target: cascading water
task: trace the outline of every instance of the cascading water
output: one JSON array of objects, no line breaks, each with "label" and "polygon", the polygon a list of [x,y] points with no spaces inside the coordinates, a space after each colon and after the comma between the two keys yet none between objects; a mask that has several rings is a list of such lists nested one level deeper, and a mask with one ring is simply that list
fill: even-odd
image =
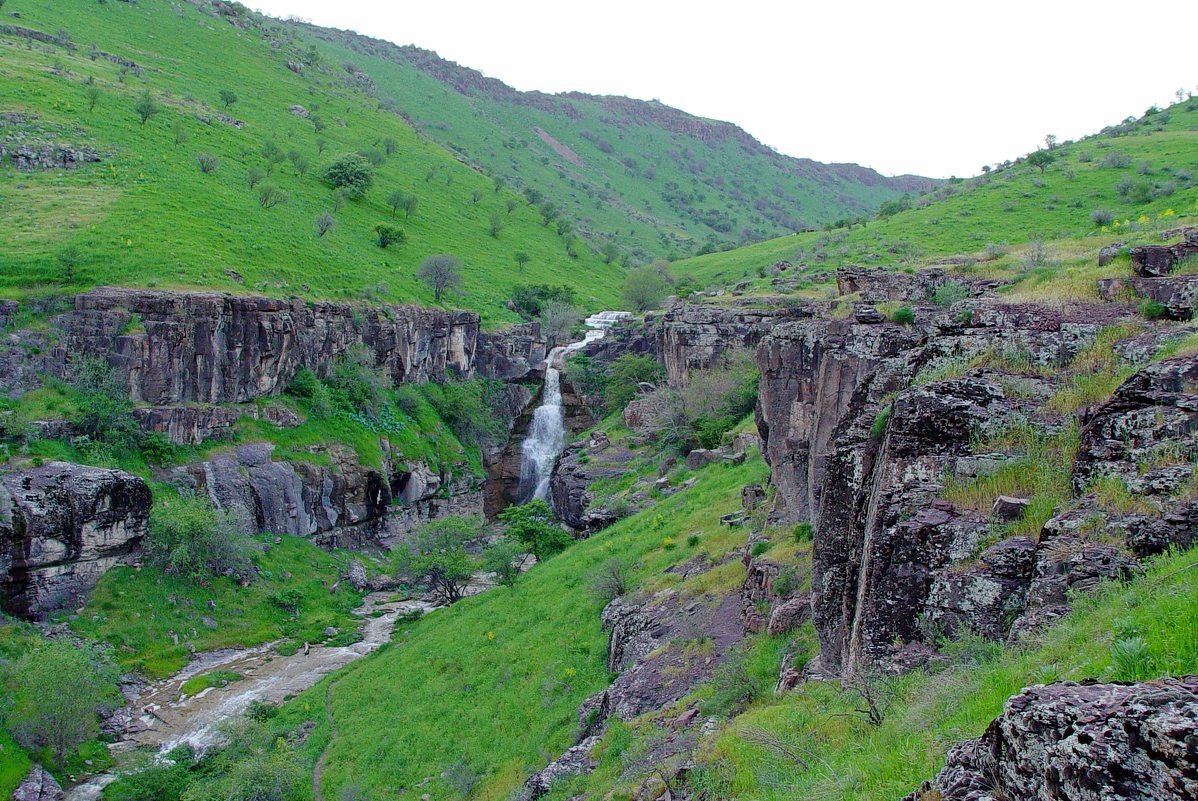
[{"label": "cascading water", "polygon": [[522,445],[521,476],[519,495],[521,502],[548,499],[550,482],[553,469],[565,446],[565,430],[560,387],[560,368],[566,356],[603,337],[608,329],[618,321],[631,316],[630,312],[604,311],[588,317],[585,322],[588,329],[582,340],[552,349],[545,361],[545,377],[541,405],[536,409],[526,438]]}]

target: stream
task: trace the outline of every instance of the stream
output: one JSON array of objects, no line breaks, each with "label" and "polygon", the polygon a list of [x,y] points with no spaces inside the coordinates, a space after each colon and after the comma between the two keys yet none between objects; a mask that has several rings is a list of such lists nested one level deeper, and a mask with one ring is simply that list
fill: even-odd
[{"label": "stream", "polygon": [[560,384],[560,373],[565,357],[604,337],[608,329],[620,320],[631,317],[631,313],[622,311],[602,311],[587,318],[584,322],[587,328],[583,339],[552,349],[545,360],[545,376],[541,404],[535,411],[525,440],[521,448],[521,472],[519,496],[522,503],[534,500],[548,500],[553,469],[565,446],[565,431]]},{"label": "stream", "polygon": [[[125,726],[122,739],[109,748],[116,754],[141,746],[152,747],[163,753],[187,743],[200,752],[221,742],[220,723],[244,712],[254,702],[278,703],[307,689],[324,676],[372,652],[391,639],[396,619],[413,611],[429,612],[438,607],[429,602],[416,600],[395,601],[393,591],[368,594],[354,613],[365,620],[361,640],[348,646],[311,646],[308,655],[302,649],[288,657],[274,651],[275,642],[244,649],[228,649],[200,654],[180,672],[170,678],[144,686],[128,704],[132,716]],[[180,688],[189,678],[219,670],[240,674],[242,678],[223,687],[210,687],[188,698],[181,695]],[[66,791],[66,801],[93,801],[101,796],[104,787],[119,778],[116,771],[98,774]]]}]

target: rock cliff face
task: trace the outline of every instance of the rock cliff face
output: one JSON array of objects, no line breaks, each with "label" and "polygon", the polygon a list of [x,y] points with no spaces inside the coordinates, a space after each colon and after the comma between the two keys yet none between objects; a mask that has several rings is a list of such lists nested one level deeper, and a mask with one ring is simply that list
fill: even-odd
[{"label": "rock cliff face", "polygon": [[89,592],[103,572],[130,553],[146,534],[151,504],[150,490],[141,479],[124,472],[53,462],[21,472],[0,474],[0,606],[10,614],[33,619],[43,619],[54,610],[73,607]]},{"label": "rock cliff face", "polygon": [[[988,303],[953,312],[917,311],[918,325],[865,324],[849,320],[809,320],[779,325],[761,342],[756,356],[763,375],[756,416],[777,491],[776,517],[814,523],[812,615],[820,640],[822,668],[833,674],[875,662],[905,665],[904,645],[967,629],[995,639],[1016,637],[1064,613],[1067,588],[1128,575],[1136,563],[1122,549],[1094,541],[1081,525],[1096,509],[1065,510],[1048,524],[1038,542],[1016,537],[978,552],[993,523],[989,515],[958,509],[942,497],[949,477],[965,480],[997,470],[1007,456],[972,453],[973,443],[1035,417],[1054,388],[1051,377],[1003,373],[1006,368],[966,367],[972,358],[983,364],[1001,347],[1045,368],[1063,367],[1093,340],[1112,312],[1090,307],[1052,310]],[[1093,459],[1126,445],[1127,437],[1110,433],[1140,427],[1141,439],[1191,430],[1181,386],[1186,368],[1148,367],[1157,382],[1137,376],[1088,427],[1082,441],[1096,440]],[[1119,537],[1139,524],[1144,539],[1182,537],[1190,509],[1182,505],[1167,529],[1135,518],[1112,520]],[[1146,382],[1139,403],[1155,406],[1152,414],[1136,413],[1133,387]],[[1111,458],[1134,471],[1136,456],[1118,452]],[[960,376],[936,381],[937,367],[961,365],[943,372]]]},{"label": "rock cliff face", "polygon": [[329,547],[378,548],[391,547],[418,523],[447,514],[479,514],[482,510],[482,490],[471,477],[458,478],[435,473],[422,463],[410,464],[386,456],[380,469],[365,468],[349,449],[337,446],[321,450],[332,463],[271,460],[272,445],[254,442],[202,462],[177,468],[171,476],[176,485],[207,495],[218,508],[227,511],[250,532],[260,531],[313,538],[318,544]]},{"label": "rock cliff face", "polygon": [[527,374],[539,347],[530,329],[521,330],[510,340],[497,335],[483,335],[484,356],[478,360],[480,343],[478,316],[472,313],[433,310],[412,306],[361,307],[347,304],[311,303],[212,293],[182,293],[105,288],[75,297],[75,309],[60,319],[68,352],[104,357],[126,380],[132,399],[157,405],[187,403],[240,403],[281,392],[302,365],[323,376],[335,360],[355,346],[364,346],[394,383],[494,374],[509,379]]},{"label": "rock cliff face", "polygon": [[979,740],[956,745],[949,752],[945,769],[903,801],[1042,801],[1046,799],[1119,799],[1123,801],[1179,801],[1198,797],[1198,766],[1194,744],[1198,739],[1198,677],[1190,676],[1136,684],[1064,683],[1032,687],[1013,697]]}]

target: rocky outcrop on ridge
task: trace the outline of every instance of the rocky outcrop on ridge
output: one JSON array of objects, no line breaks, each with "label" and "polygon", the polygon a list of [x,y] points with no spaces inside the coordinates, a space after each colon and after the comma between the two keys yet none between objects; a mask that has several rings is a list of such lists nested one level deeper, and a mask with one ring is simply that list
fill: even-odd
[{"label": "rocky outcrop on ridge", "polygon": [[952,746],[942,772],[903,801],[1024,801],[1106,799],[1125,801],[1178,801],[1198,797],[1198,677],[1191,676],[1135,684],[1084,682],[1034,686],[1011,698],[980,739]]}]

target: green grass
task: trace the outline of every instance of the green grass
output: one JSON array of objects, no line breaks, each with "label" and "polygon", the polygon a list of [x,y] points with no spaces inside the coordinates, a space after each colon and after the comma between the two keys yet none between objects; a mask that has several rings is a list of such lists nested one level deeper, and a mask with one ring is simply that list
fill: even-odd
[{"label": "green grass", "polygon": [[[848,229],[786,236],[723,253],[710,254],[675,262],[675,272],[693,274],[701,285],[729,284],[758,275],[758,271],[781,259],[790,260],[798,272],[815,281],[830,279],[831,270],[846,265],[912,267],[949,255],[972,255],[980,260],[972,271],[982,275],[1000,267],[1019,275],[1042,300],[1044,295],[1035,275],[1026,275],[1017,263],[1023,253],[1011,251],[1035,239],[1049,241],[1051,257],[1078,255],[1089,268],[1099,247],[1114,241],[1156,241],[1155,230],[1191,223],[1198,214],[1198,185],[1185,175],[1198,173],[1198,104],[1189,101],[1167,108],[1166,113],[1147,118],[1136,134],[1114,137],[1099,135],[1056,148],[1057,161],[1044,173],[1022,162],[979,177],[943,186],[926,197],[929,204]],[[1117,187],[1124,179],[1172,183],[1175,192],[1142,203],[1120,194]],[[1092,209],[1109,208],[1117,219],[1101,229],[1090,219]],[[1102,166],[1105,155],[1124,153],[1131,159],[1126,167]],[[1089,295],[1094,296],[1092,268],[1082,278]],[[1065,265],[1053,265],[1047,276],[1058,282]],[[1142,178],[1136,170],[1141,162],[1148,161],[1153,172]],[[1127,272],[1125,261],[1112,274]],[[1007,253],[990,264],[986,260],[999,253]]]},{"label": "green grass", "polygon": [[[606,685],[606,635],[599,630],[600,600],[590,591],[591,576],[602,563],[616,555],[638,562],[637,577],[660,576],[665,567],[703,550],[721,556],[743,539],[744,533],[719,528],[718,516],[739,506],[739,487],[763,477],[764,463],[757,459],[740,467],[714,466],[701,472],[697,487],[670,498],[533,569],[511,590],[500,588],[436,613],[402,631],[390,647],[341,679],[330,692],[338,736],[329,751],[324,783],[326,797],[356,779],[368,789],[409,787],[462,761],[483,778],[478,798],[502,798],[530,772],[543,766],[546,757],[568,747],[575,732],[577,707],[584,698]],[[697,548],[662,548],[666,532],[703,532]]]},{"label": "green grass", "polygon": [[[360,602],[361,596],[343,583],[335,594],[328,589],[339,580],[350,557],[344,552],[329,553],[301,538],[285,536],[277,546],[269,536],[255,538],[264,551],[257,559],[260,576],[245,588],[225,577],[211,579],[210,586],[199,586],[150,567],[116,567],[104,574],[80,615],[69,623],[73,632],[111,644],[121,667],[152,677],[170,676],[189,661],[191,647],[198,651],[249,646],[286,637],[298,642],[320,640],[326,626],[354,630],[357,621],[350,613]],[[295,619],[271,599],[282,591],[298,591],[301,611]],[[217,624],[213,629],[203,624],[206,616]]]},{"label": "green grass", "polygon": [[0,727],[0,797],[9,798],[25,777],[32,766],[32,761],[22,748],[14,741],[8,732]]},{"label": "green grass", "polygon": [[[0,205],[12,209],[0,238],[0,293],[11,297],[45,290],[70,291],[100,284],[215,289],[326,299],[409,301],[432,305],[432,292],[413,277],[416,265],[430,253],[452,252],[463,258],[464,287],[445,303],[476,309],[491,323],[515,318],[504,306],[514,283],[539,282],[574,285],[586,307],[612,306],[623,271],[582,247],[576,260],[566,254],[565,241],[522,201],[508,214],[509,191],[494,192],[492,181],[418,134],[399,115],[379,109],[379,100],[345,84],[347,51],[325,51],[324,60],[297,76],[285,64],[302,56],[308,45],[277,29],[238,28],[189,3],[55,3],[48,0],[22,0],[20,26],[52,33],[65,28],[78,45],[75,50],[1,35],[0,109],[38,115],[21,130],[43,139],[89,145],[103,154],[103,162],[74,170],[18,173],[7,165],[0,167]],[[386,138],[398,147],[376,170],[375,185],[362,201],[349,201],[336,215],[336,227],[322,239],[314,231],[315,216],[332,210],[332,192],[318,177],[322,167],[342,152],[382,149]],[[267,179],[291,195],[287,203],[264,209],[246,183],[246,169],[265,166],[261,148],[267,140],[302,154],[312,165],[305,176],[284,160]],[[373,242],[373,226],[394,219],[384,200],[396,188],[419,196],[412,218],[393,220],[407,232],[407,244],[382,250]],[[219,89],[234,88],[241,99],[226,112],[244,123],[244,128],[199,119],[220,113]],[[142,75],[121,75],[117,63],[87,56],[93,42],[101,50],[134,60],[145,68]],[[149,88],[163,109],[143,127],[133,110],[134,101]],[[195,161],[200,151],[219,155],[218,171],[202,175]],[[300,103],[324,119],[324,131],[287,110]],[[67,278],[58,257],[73,246],[82,259]],[[96,109],[89,111],[84,82],[93,77],[101,93]],[[489,234],[489,218],[498,211],[506,224],[497,239]],[[512,258],[520,250],[532,259],[520,269]],[[176,123],[186,132],[187,142],[175,145]],[[319,155],[317,139],[328,143]]]},{"label": "green grass", "polygon": [[[1198,551],[1162,559],[1132,584],[1107,584],[1094,594],[1076,599],[1074,611],[1029,648],[1005,648],[997,658],[972,667],[933,674],[912,673],[898,684],[898,702],[881,727],[873,729],[856,717],[835,683],[812,682],[779,700],[769,698],[731,723],[716,740],[700,750],[699,788],[712,790],[714,797],[769,800],[801,797],[848,801],[899,798],[941,768],[947,744],[980,735],[1008,698],[1030,684],[1090,678],[1113,680],[1187,675],[1198,671]],[[745,740],[740,733],[752,726],[808,748],[820,758],[804,770]],[[1117,642],[1139,637],[1144,646],[1137,658],[1138,675],[1126,675]]]},{"label": "green grass", "polygon": [[193,696],[209,688],[222,688],[243,678],[241,674],[228,671],[216,671],[199,675],[185,681],[180,688],[182,695]]}]

